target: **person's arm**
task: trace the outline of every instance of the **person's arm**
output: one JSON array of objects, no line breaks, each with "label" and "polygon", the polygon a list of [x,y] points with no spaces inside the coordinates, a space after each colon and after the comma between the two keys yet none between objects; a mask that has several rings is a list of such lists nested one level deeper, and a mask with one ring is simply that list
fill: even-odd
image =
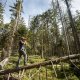
[{"label": "person's arm", "polygon": [[31,50],[31,47],[29,43],[25,41],[25,45],[29,47]]},{"label": "person's arm", "polygon": [[21,40],[19,41],[23,44],[25,44],[25,42]]}]

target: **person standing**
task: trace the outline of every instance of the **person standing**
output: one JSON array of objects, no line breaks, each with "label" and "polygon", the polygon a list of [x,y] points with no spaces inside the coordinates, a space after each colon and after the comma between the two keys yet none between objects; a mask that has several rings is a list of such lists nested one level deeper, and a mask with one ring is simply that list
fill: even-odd
[{"label": "person standing", "polygon": [[21,37],[20,41],[19,42],[19,48],[18,53],[19,51],[19,56],[16,67],[19,67],[20,60],[23,55],[24,58],[24,66],[27,65],[27,58],[26,47],[27,45],[30,49],[32,47],[27,43],[27,39],[25,37]]}]

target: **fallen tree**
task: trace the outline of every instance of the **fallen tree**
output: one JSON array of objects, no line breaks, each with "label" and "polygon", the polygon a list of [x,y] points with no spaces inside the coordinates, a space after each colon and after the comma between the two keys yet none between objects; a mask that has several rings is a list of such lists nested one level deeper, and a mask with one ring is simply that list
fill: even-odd
[{"label": "fallen tree", "polygon": [[71,59],[76,59],[80,57],[80,54],[73,54],[75,55],[71,55],[58,58],[54,59],[53,59],[39,63],[35,64],[37,63],[29,65],[17,68],[13,69],[9,69],[0,71],[0,75],[3,75],[11,73],[18,72],[24,70],[26,70],[34,68],[39,68],[41,66],[52,65],[52,63],[53,61],[53,64],[58,63],[61,61],[64,62],[62,61],[66,62],[64,61],[69,61]]},{"label": "fallen tree", "polygon": [[7,58],[6,58],[0,62],[0,69],[4,69],[2,68],[7,64],[9,59]]},{"label": "fallen tree", "polygon": [[80,70],[78,66],[70,60],[71,65],[70,65],[72,70],[76,76],[80,79]]}]

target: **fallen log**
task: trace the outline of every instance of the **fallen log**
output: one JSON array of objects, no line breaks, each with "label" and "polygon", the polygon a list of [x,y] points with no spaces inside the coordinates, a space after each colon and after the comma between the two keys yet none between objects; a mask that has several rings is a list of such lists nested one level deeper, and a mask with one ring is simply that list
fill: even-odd
[{"label": "fallen log", "polygon": [[29,65],[17,68],[13,69],[9,69],[1,71],[0,70],[0,75],[3,75],[16,72],[22,71],[24,68],[26,70],[34,68],[39,68],[41,66],[52,65],[52,63],[53,61],[53,64],[58,63],[61,61],[66,61],[70,59],[76,59],[80,57],[80,54],[73,54],[75,55],[71,55],[58,58],[54,59],[53,59],[39,63],[36,64],[36,63]]},{"label": "fallen log", "polygon": [[3,68],[7,63],[9,59],[10,58],[6,58],[0,62],[0,70],[3,69]]},{"label": "fallen log", "polygon": [[70,60],[71,65],[70,65],[72,70],[76,76],[80,79],[80,71],[79,67]]}]

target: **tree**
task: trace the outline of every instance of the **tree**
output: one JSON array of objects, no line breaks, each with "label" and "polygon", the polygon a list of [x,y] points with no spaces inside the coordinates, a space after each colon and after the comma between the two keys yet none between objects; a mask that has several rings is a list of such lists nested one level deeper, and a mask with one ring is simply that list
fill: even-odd
[{"label": "tree", "polygon": [[32,30],[32,36],[31,41],[32,45],[34,45],[34,47],[33,47],[35,52],[36,54],[36,52],[40,55],[41,55],[42,58],[52,56],[53,55],[55,51],[54,47],[57,43],[59,39],[59,32],[57,23],[56,18],[57,15],[55,13],[56,11],[52,9],[50,9],[48,10],[41,15],[36,16],[33,18],[32,19],[30,26],[30,30]]},{"label": "tree", "polygon": [[[7,57],[11,57],[10,56],[12,52],[13,41],[14,39],[15,33],[17,29],[19,19],[21,15],[22,9],[22,0],[17,0],[16,3],[16,5],[15,3],[13,8],[11,5],[11,9],[10,12],[11,10],[13,14],[11,15],[14,16],[11,21],[10,25],[11,27],[10,31],[8,35],[10,35],[6,38],[5,43],[5,47],[4,45],[2,56],[3,54],[5,55],[1,58],[3,59]],[[15,17],[14,15],[15,13]]]},{"label": "tree", "polygon": [[75,19],[75,23],[77,27],[78,36],[80,33],[80,11],[77,10],[76,13]]},{"label": "tree", "polygon": [[[59,20],[61,22],[61,25],[62,25],[62,35],[63,37],[62,37],[63,39],[62,40],[63,42],[65,42],[64,45],[66,46],[64,48],[65,48],[65,51],[63,52],[63,49],[61,53],[68,53],[69,56],[71,52],[70,52],[69,39],[68,36],[69,36],[69,34],[67,34],[67,26],[65,25],[64,15],[61,9],[61,7],[60,7],[59,1],[57,0],[56,2],[57,2],[58,13],[60,18]],[[67,52],[66,49],[67,49]],[[64,47],[62,46],[62,47]],[[66,48],[66,47],[68,47]],[[66,41],[66,42],[65,41]],[[65,44],[66,44],[66,45]],[[65,52],[66,51],[66,52]]]},{"label": "tree", "polygon": [[32,53],[35,54],[36,54],[36,47],[37,37],[37,33],[36,35],[37,30],[39,27],[39,16],[37,15],[38,16],[34,16],[31,21],[30,23],[30,27],[31,37],[30,36],[31,40],[32,48]]},{"label": "tree", "polygon": [[2,3],[0,1],[0,28],[3,27],[3,17],[4,9]]},{"label": "tree", "polygon": [[77,33],[77,29],[74,23],[75,23],[72,16],[69,5],[68,0],[65,0],[65,4],[66,4],[69,17],[70,22],[70,26],[71,26],[74,39],[74,43],[76,48],[75,47],[75,52],[78,53],[80,52],[80,49],[79,46],[80,48],[79,44],[80,46],[78,34]]},{"label": "tree", "polygon": [[27,29],[25,24],[21,23],[21,24],[17,26],[19,27],[16,33],[15,32],[14,40],[13,44],[14,42],[12,49],[12,54],[14,54],[18,52],[19,44],[19,42],[20,38],[24,36],[25,37],[27,37],[28,29]]}]

